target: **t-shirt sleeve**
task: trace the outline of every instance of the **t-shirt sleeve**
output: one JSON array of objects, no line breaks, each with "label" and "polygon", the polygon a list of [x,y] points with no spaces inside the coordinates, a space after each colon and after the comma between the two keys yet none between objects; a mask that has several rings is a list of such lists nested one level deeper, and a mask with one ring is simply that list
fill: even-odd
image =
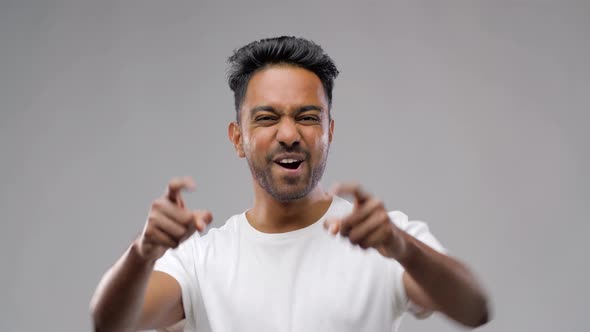
[{"label": "t-shirt sleeve", "polygon": [[154,271],[158,271],[163,272],[173,277],[180,284],[182,295],[182,300],[185,317],[185,319],[162,331],[178,331],[178,327],[184,325],[184,321],[194,321],[193,304],[194,299],[193,297],[198,289],[197,280],[195,272],[195,261],[194,256],[195,240],[200,236],[196,234],[182,243],[175,249],[170,249],[159,259],[155,263]]},{"label": "t-shirt sleeve", "polygon": [[[442,245],[434,236],[430,231],[426,223],[419,221],[410,221],[407,215],[399,211],[393,211],[388,214],[395,225],[401,229],[432,248],[437,251],[442,253],[447,254],[447,250]],[[433,313],[420,307],[408,299],[403,281],[403,274],[405,270],[401,266],[396,272],[395,278],[396,288],[400,291],[396,296],[396,301],[401,301],[405,310],[411,313],[417,318],[422,319],[429,316]]]}]

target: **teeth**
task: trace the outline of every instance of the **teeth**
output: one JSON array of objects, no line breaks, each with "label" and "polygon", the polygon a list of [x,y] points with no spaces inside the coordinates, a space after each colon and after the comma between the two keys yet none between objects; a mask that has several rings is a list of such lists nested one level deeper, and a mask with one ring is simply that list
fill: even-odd
[{"label": "teeth", "polygon": [[298,160],[292,159],[283,159],[278,162],[283,163],[293,163],[298,162]]}]

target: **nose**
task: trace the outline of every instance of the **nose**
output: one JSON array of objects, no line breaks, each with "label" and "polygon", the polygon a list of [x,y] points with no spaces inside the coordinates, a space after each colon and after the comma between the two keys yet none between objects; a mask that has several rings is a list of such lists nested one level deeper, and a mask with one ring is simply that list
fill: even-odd
[{"label": "nose", "polygon": [[300,140],[300,134],[298,130],[297,125],[293,119],[285,118],[280,122],[277,130],[276,137],[277,141],[283,146],[292,147],[299,144]]}]

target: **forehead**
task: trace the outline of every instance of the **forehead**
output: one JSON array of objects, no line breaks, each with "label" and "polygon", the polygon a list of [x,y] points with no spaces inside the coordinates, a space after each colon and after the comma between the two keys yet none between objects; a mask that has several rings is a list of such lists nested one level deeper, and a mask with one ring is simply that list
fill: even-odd
[{"label": "forehead", "polygon": [[247,110],[259,106],[271,106],[278,109],[282,109],[286,111],[308,105],[317,105],[326,110],[328,109],[327,98],[322,84],[318,76],[306,69],[289,65],[273,65],[256,72],[251,78],[249,82],[243,104],[242,109]]}]

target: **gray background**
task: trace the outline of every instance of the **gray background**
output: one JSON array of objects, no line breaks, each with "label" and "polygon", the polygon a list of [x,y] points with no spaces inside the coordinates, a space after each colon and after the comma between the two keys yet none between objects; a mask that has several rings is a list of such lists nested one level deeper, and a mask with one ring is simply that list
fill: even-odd
[{"label": "gray background", "polygon": [[[90,331],[88,302],[101,276],[141,230],[150,202],[161,194],[168,179],[175,175],[193,175],[199,189],[186,197],[189,206],[210,208],[217,226],[252,203],[251,180],[245,161],[237,158],[226,136],[227,123],[234,118],[232,95],[225,81],[226,59],[235,48],[258,38],[285,34],[303,36],[320,43],[342,70],[334,91],[335,138],[323,183],[327,187],[339,180],[356,180],[384,200],[390,209],[400,209],[415,219],[426,220],[437,237],[456,255],[471,266],[493,297],[494,320],[480,331],[586,331],[590,273],[585,257],[590,248],[585,240],[590,193],[588,136],[590,76],[590,3],[586,1],[304,1],[211,2],[181,1],[3,1],[0,5],[0,203],[1,219],[0,331]],[[425,321],[406,318],[400,331],[456,331],[462,329],[439,315]]]}]

